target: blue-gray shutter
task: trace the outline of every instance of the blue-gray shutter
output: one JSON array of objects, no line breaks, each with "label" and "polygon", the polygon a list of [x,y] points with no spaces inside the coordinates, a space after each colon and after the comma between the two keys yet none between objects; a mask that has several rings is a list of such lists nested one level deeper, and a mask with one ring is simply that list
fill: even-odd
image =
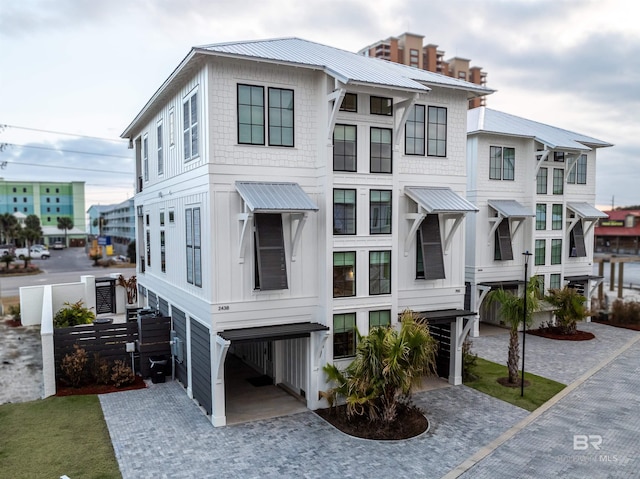
[{"label": "blue-gray shutter", "polygon": [[281,214],[261,213],[255,215],[256,235],[256,251],[258,266],[258,271],[261,290],[279,290],[288,288],[286,265],[286,258]]},{"label": "blue-gray shutter", "polygon": [[420,227],[422,243],[422,247],[424,271],[424,275],[425,279],[444,279],[445,275],[443,255],[441,238],[439,222],[439,218],[437,214],[428,214],[422,222]]},{"label": "blue-gray shutter", "polygon": [[571,231],[571,235],[573,236],[573,245],[575,249],[575,254],[572,254],[572,256],[577,257],[587,257],[586,250],[584,239],[584,233],[583,229],[582,220],[579,220],[575,225]]},{"label": "blue-gray shutter", "polygon": [[505,217],[500,223],[497,230],[498,236],[499,247],[501,260],[513,260],[513,253],[512,248],[510,231],[509,224],[509,220]]}]

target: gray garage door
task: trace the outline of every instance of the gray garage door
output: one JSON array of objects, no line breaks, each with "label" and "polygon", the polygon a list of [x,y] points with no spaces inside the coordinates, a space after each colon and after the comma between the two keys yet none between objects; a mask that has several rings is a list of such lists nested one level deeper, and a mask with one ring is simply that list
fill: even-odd
[{"label": "gray garage door", "polygon": [[210,333],[208,328],[192,318],[190,318],[191,323],[191,364],[192,390],[193,396],[206,411],[210,416],[212,411],[211,382],[211,361],[210,338]]},{"label": "gray garage door", "polygon": [[173,329],[176,333],[177,338],[183,341],[182,347],[183,357],[174,357],[175,363],[175,371],[176,377],[186,388],[188,385],[187,360],[186,359],[186,317],[185,313],[177,308],[173,307],[172,311]]}]

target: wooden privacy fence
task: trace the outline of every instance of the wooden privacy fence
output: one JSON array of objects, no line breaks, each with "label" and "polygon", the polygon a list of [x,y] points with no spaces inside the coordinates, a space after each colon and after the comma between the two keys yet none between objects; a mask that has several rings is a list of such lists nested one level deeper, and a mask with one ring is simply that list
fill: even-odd
[{"label": "wooden privacy fence", "polygon": [[166,357],[168,368],[167,374],[170,370],[170,362],[171,354],[170,341],[171,317],[159,316],[139,316],[137,323],[139,333],[138,342],[138,349],[140,356],[139,370],[143,378],[148,378],[151,374],[151,363],[150,358],[155,357]]}]

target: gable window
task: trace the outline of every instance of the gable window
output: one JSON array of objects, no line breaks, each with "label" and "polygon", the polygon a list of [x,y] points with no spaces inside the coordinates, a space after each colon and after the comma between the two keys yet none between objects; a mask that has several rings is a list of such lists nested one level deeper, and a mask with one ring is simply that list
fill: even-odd
[{"label": "gable window", "polygon": [[552,230],[562,230],[563,214],[563,204],[552,204]]},{"label": "gable window", "polygon": [[494,260],[502,261],[509,260],[513,260],[513,255],[509,222],[509,220],[505,218],[500,222],[496,231],[495,232],[495,239]]},{"label": "gable window", "polygon": [[535,252],[534,265],[545,265],[546,247],[546,241],[543,239],[535,239]]},{"label": "gable window", "polygon": [[340,107],[340,111],[357,112],[357,94],[351,93],[345,93]]},{"label": "gable window", "polygon": [[199,155],[198,141],[199,143],[198,118],[197,91],[195,91],[183,101],[183,132],[184,154],[184,160],[187,161],[195,158]]},{"label": "gable window", "polygon": [[390,251],[371,251],[369,254],[369,295],[387,294],[391,293],[391,255]]},{"label": "gable window", "polygon": [[391,140],[392,134],[391,129],[371,127],[370,132],[370,173],[392,173],[392,153]]},{"label": "gable window", "polygon": [[390,234],[391,232],[392,196],[391,198],[392,192],[389,190],[370,190],[370,227],[369,234]]},{"label": "gable window", "polygon": [[337,124],[334,129],[333,142],[333,171],[345,171],[356,172],[356,167],[357,145],[356,126],[352,125],[345,125]]},{"label": "gable window", "polygon": [[144,181],[149,181],[149,177],[148,154],[148,137],[146,134],[143,139],[142,147],[143,165],[143,169]]},{"label": "gable window", "polygon": [[202,283],[201,256],[201,237],[200,208],[198,207],[185,209],[185,223],[186,233],[185,237],[186,251],[186,268],[187,282],[196,286],[201,287]]},{"label": "gable window", "polygon": [[551,265],[561,264],[562,256],[562,239],[551,239]]},{"label": "gable window", "polygon": [[336,359],[355,356],[356,347],[356,317],[355,313],[349,313],[345,314],[336,314],[333,318],[333,353],[334,359]]},{"label": "gable window", "polygon": [[356,235],[356,189],[334,189],[333,198],[333,232],[337,235]]},{"label": "gable window", "polygon": [[425,152],[425,105],[415,105],[410,112],[405,125],[405,154],[410,155],[420,155],[424,156]]},{"label": "gable window", "polygon": [[264,114],[264,88],[261,86],[255,86],[238,84],[237,88],[238,106],[238,144],[247,144],[264,145],[264,127],[265,123]]},{"label": "gable window", "polygon": [[439,218],[437,214],[428,214],[423,220],[417,233],[416,277],[418,279],[445,279],[445,274],[440,229]]},{"label": "gable window", "polygon": [[294,146],[294,90],[274,88],[268,88],[269,102],[269,116],[268,120],[269,126],[269,145],[274,146]]},{"label": "gable window", "polygon": [[255,251],[256,265],[255,288],[263,291],[288,289],[285,248],[282,221],[282,215],[278,213],[259,213],[254,215],[255,223]]},{"label": "gable window", "polygon": [[164,161],[163,154],[163,126],[160,121],[157,126],[157,172],[159,176],[163,175],[163,159]]},{"label": "gable window", "polygon": [[561,274],[557,273],[555,273],[550,275],[550,279],[549,288],[552,289],[560,289],[561,283]]},{"label": "gable window", "polygon": [[581,220],[579,220],[570,231],[570,257],[587,257],[584,238],[584,234],[583,225]]},{"label": "gable window", "polygon": [[554,168],[553,173],[553,195],[563,195],[564,175],[564,170],[560,169]]},{"label": "gable window", "polygon": [[369,330],[379,327],[386,327],[390,326],[391,322],[391,310],[381,310],[377,311],[369,311]]},{"label": "gable window", "polygon": [[536,204],[536,230],[545,230],[546,228],[547,204]]},{"label": "gable window", "polygon": [[490,179],[501,180],[514,180],[515,158],[515,148],[502,147],[490,146]]},{"label": "gable window", "polygon": [[569,172],[567,176],[567,183],[572,184],[586,184],[587,170],[587,155],[581,155],[576,161],[575,165]]},{"label": "gable window", "polygon": [[548,170],[547,168],[540,168],[536,176],[536,194],[547,194]]},{"label": "gable window", "polygon": [[353,250],[348,252],[333,252],[333,297],[347,297],[356,295],[355,284],[356,253]]},{"label": "gable window", "polygon": [[446,157],[447,135],[447,109],[443,107],[437,107],[429,106],[428,111],[427,148],[428,156]]},{"label": "gable window", "polygon": [[373,115],[379,115],[392,116],[393,112],[393,100],[390,98],[371,96],[370,99],[370,113]]}]

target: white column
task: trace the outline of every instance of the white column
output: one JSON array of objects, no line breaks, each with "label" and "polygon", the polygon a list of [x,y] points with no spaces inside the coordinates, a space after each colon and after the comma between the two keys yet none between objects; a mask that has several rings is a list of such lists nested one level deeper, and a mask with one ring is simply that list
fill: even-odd
[{"label": "white column", "polygon": [[451,323],[450,342],[450,367],[449,384],[456,385],[462,384],[462,343],[458,341],[462,337],[463,323],[463,319],[459,316],[455,321]]},{"label": "white column", "polygon": [[41,326],[41,338],[43,362],[43,372],[44,392],[43,397],[45,398],[56,394],[55,361],[54,349],[53,328],[52,293],[51,285],[45,285],[43,295],[42,317]]}]

